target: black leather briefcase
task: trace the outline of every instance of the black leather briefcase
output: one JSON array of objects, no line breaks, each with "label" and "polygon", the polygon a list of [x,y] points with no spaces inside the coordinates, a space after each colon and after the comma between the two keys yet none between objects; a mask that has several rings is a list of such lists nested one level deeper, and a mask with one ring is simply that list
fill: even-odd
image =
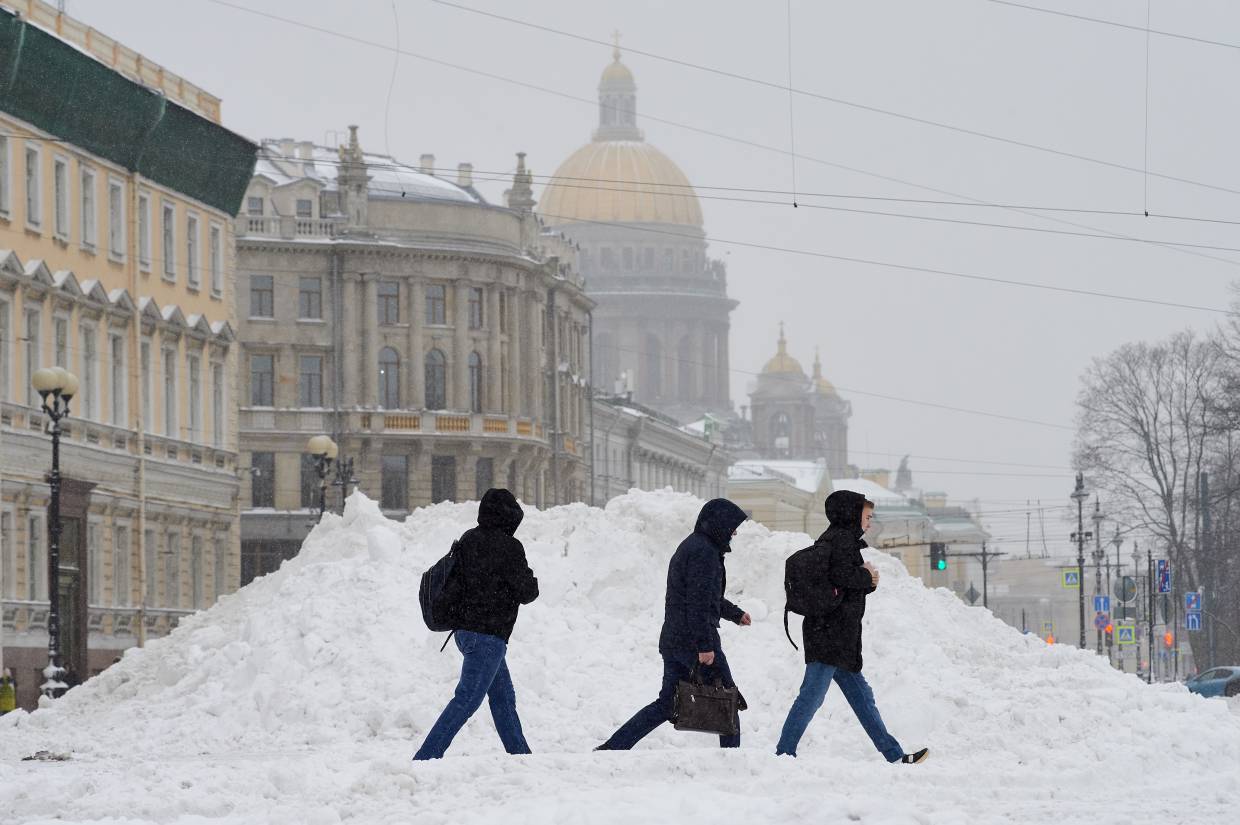
[{"label": "black leather briefcase", "polygon": [[725,687],[719,680],[712,684],[704,684],[699,668],[695,665],[689,679],[678,681],[673,703],[672,721],[676,730],[710,733],[725,736],[739,735],[738,712],[747,706],[737,687]]}]

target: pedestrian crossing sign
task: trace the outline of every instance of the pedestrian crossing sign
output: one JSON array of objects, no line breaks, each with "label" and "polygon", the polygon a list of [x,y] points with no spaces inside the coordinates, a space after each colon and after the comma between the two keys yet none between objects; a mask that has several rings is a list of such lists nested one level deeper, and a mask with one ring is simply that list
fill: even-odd
[{"label": "pedestrian crossing sign", "polygon": [[1135,634],[1135,625],[1119,625],[1115,627],[1116,635],[1116,642],[1121,645],[1131,645],[1136,643]]},{"label": "pedestrian crossing sign", "polygon": [[1064,570],[1062,574],[1062,586],[1065,588],[1079,588],[1080,584],[1080,574],[1079,569]]}]

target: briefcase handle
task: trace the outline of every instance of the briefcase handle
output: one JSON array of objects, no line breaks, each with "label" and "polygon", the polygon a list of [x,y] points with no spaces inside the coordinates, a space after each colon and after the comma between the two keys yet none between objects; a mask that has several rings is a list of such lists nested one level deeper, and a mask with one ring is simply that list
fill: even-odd
[{"label": "briefcase handle", "polygon": [[[702,663],[695,661],[691,669],[690,680],[693,684],[705,686],[706,684],[702,676]],[[723,682],[721,677],[717,676],[714,681],[714,686],[722,686]]]}]

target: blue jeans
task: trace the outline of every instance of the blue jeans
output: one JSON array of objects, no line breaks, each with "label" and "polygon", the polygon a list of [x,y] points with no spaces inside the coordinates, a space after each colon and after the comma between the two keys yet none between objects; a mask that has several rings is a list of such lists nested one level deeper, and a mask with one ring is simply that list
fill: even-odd
[{"label": "blue jeans", "polygon": [[[639,741],[663,723],[671,720],[675,692],[678,681],[689,679],[697,657],[695,653],[676,655],[663,653],[664,669],[662,685],[657,699],[639,711],[613,734],[599,749],[604,750],[629,750]],[[716,650],[714,665],[701,667],[701,674],[704,681],[709,682],[719,678],[727,688],[735,686],[726,657],[721,650]],[[738,748],[740,744],[740,734],[733,736],[719,736],[720,748]],[[739,731],[739,713],[736,726]]]},{"label": "blue jeans", "polygon": [[421,747],[414,757],[414,761],[441,758],[458,732],[481,705],[484,698],[488,699],[494,724],[505,749],[510,754],[527,754],[531,752],[523,734],[515,703],[515,691],[505,660],[507,642],[495,636],[459,630],[454,633],[455,644],[463,655],[461,674],[455,693],[431,729]]},{"label": "blue jeans", "polygon": [[796,756],[797,745],[813,717],[822,704],[832,680],[838,684],[851,708],[876,747],[889,762],[898,761],[903,754],[903,749],[894,737],[887,731],[875,703],[873,691],[861,673],[842,670],[822,663],[808,663],[799,693],[790,710],[782,730],[776,753]]}]

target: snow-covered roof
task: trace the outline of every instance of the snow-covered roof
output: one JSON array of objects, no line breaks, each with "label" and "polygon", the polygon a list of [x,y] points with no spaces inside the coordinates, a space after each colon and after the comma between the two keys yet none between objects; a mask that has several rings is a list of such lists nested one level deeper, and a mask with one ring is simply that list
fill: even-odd
[{"label": "snow-covered roof", "polygon": [[849,490],[863,495],[877,505],[898,505],[907,503],[905,496],[894,492],[873,481],[862,478],[850,478],[848,479],[832,479],[832,486],[834,490]]},{"label": "snow-covered roof", "polygon": [[[372,153],[363,154],[370,180],[368,185],[370,197],[415,198],[452,201],[466,203],[486,203],[481,197],[447,180],[400,162],[389,156]],[[340,162],[338,152],[328,147],[313,146],[310,159],[283,156],[278,141],[265,140],[253,175],[267,177],[278,187],[304,180],[316,181],[329,191],[336,190],[336,177]]]},{"label": "snow-covered roof", "polygon": [[796,460],[759,460],[747,459],[735,463],[729,470],[729,478],[735,480],[749,480],[782,476],[790,479],[797,488],[803,491],[813,493],[820,489],[827,472],[826,461]]}]

